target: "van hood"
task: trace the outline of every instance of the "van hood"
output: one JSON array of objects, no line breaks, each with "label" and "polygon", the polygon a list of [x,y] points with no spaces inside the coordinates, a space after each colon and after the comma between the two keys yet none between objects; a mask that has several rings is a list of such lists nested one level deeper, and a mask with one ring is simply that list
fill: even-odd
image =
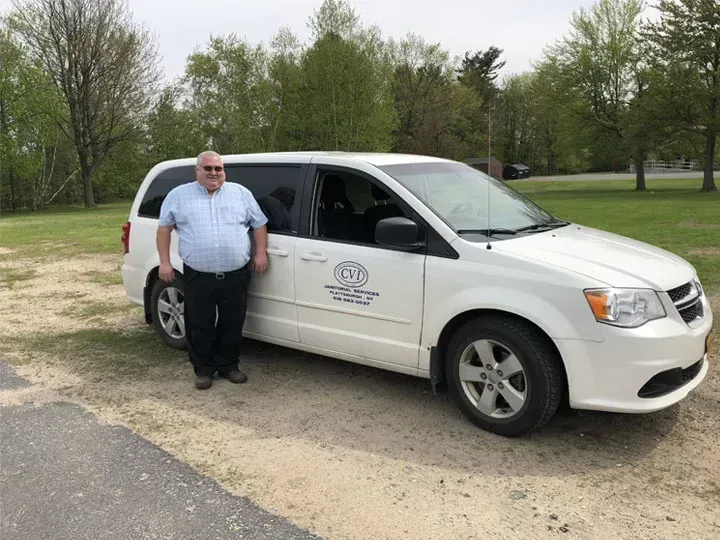
[{"label": "van hood", "polygon": [[625,287],[652,288],[658,291],[666,291],[686,283],[696,277],[695,269],[684,259],[666,250],[619,235],[571,223],[571,224],[552,231],[538,233],[494,243],[493,248],[500,252],[511,254],[519,258],[532,259],[576,272],[614,287]]}]

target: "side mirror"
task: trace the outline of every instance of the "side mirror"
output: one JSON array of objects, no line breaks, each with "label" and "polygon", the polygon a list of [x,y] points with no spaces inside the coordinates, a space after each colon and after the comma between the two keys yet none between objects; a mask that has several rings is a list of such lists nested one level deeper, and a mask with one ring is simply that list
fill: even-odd
[{"label": "side mirror", "polygon": [[380,220],[377,224],[375,231],[375,239],[378,244],[406,251],[413,251],[425,247],[425,242],[419,240],[419,235],[420,231],[417,223],[405,217],[391,217]]}]

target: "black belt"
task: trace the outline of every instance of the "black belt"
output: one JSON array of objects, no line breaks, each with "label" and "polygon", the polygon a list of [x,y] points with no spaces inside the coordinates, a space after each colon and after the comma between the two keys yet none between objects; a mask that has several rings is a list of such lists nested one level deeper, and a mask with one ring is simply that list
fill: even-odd
[{"label": "black belt", "polygon": [[211,277],[218,280],[222,280],[230,276],[241,273],[247,270],[247,265],[237,269],[229,271],[221,272],[204,272],[196,270],[186,265],[187,268],[198,275]]}]

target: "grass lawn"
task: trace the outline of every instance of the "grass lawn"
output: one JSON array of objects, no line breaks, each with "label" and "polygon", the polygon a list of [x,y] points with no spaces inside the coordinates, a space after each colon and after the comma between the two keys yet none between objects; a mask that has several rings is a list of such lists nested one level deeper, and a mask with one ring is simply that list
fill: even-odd
[{"label": "grass lawn", "polygon": [[41,257],[45,255],[59,256],[83,253],[122,253],[123,247],[121,242],[122,226],[127,220],[131,203],[123,203],[104,204],[92,209],[86,209],[82,206],[58,207],[38,212],[31,212],[16,214],[4,213],[0,221],[0,247],[9,248],[22,257]]},{"label": "grass lawn", "polygon": [[[560,218],[603,229],[663,247],[684,257],[696,267],[706,288],[717,293],[720,288],[720,193],[699,193],[700,180],[648,180],[648,192],[638,193],[634,191],[634,181],[542,182],[529,179],[509,184]],[[59,208],[35,213],[5,214],[0,219],[0,247],[14,250],[11,254],[0,255],[0,261],[15,257],[70,256],[81,253],[122,253],[121,228],[128,216],[130,202],[109,204],[88,211],[80,206]]]}]

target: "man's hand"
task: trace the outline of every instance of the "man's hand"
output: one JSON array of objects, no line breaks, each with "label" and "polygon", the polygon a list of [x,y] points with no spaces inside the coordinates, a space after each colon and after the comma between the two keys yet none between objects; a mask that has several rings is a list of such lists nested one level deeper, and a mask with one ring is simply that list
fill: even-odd
[{"label": "man's hand", "polygon": [[253,234],[254,238],[254,250],[255,254],[253,258],[252,269],[260,273],[264,272],[267,268],[268,264],[266,249],[267,249],[267,226],[264,225],[254,230]]},{"label": "man's hand", "polygon": [[159,278],[163,281],[167,283],[171,282],[174,278],[174,270],[170,261],[169,251],[171,240],[171,233],[175,226],[176,225],[170,226],[159,226],[157,230],[156,240],[158,252],[160,260],[159,271]]},{"label": "man's hand", "polygon": [[173,266],[169,263],[160,263],[159,270],[159,278],[163,281],[168,283],[174,280],[174,270]]},{"label": "man's hand", "polygon": [[252,265],[253,270],[260,273],[264,272],[267,268],[268,264],[267,255],[265,251],[255,253],[253,260]]}]

